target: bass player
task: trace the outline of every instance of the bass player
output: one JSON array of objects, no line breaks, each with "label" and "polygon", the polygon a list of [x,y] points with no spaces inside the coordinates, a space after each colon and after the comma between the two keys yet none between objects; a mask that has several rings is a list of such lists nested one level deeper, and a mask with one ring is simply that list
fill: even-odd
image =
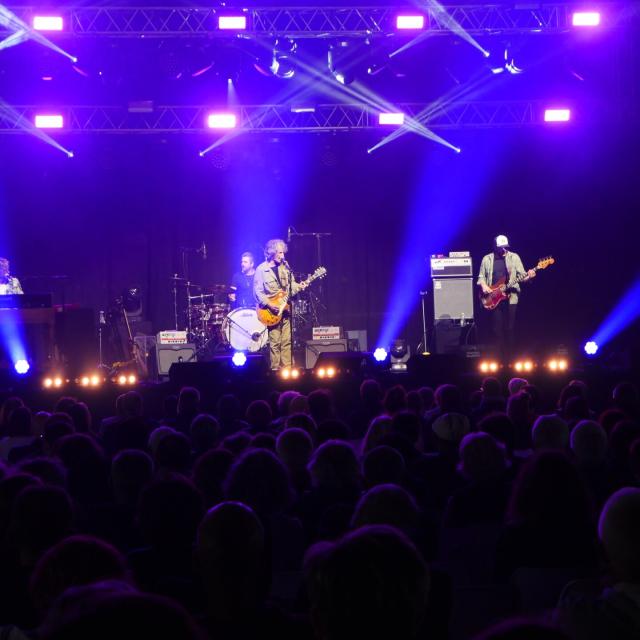
[{"label": "bass player", "polygon": [[[264,251],[265,261],[256,268],[254,279],[254,294],[257,304],[272,311],[276,314],[280,314],[281,310],[272,299],[283,291],[289,299],[306,287],[307,283],[297,283],[285,257],[287,246],[283,239],[271,239],[266,243]],[[288,313],[284,311],[279,322],[268,329],[268,337],[271,369],[276,370],[292,366],[291,321]]]},{"label": "bass player", "polygon": [[536,273],[533,269],[526,271],[519,255],[511,251],[508,239],[505,235],[498,235],[493,242],[493,251],[482,258],[477,284],[485,295],[492,292],[492,287],[499,283],[504,283],[508,297],[508,304],[498,305],[492,312],[492,324],[499,355],[507,361],[512,355],[515,345],[515,325],[517,306],[519,299],[520,289],[519,282],[524,282],[535,277]]}]

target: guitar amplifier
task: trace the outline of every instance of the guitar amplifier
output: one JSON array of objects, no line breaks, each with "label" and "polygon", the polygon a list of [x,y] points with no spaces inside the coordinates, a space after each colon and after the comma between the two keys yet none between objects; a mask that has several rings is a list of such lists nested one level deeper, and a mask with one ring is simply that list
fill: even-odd
[{"label": "guitar amplifier", "polygon": [[458,277],[473,277],[472,266],[472,260],[467,252],[451,252],[449,257],[439,256],[432,256],[430,262],[431,278]]},{"label": "guitar amplifier", "polygon": [[171,345],[166,345],[156,344],[155,349],[155,359],[158,377],[167,377],[169,374],[169,370],[172,364],[176,363],[197,362],[196,353],[196,346],[193,344]]},{"label": "guitar amplifier", "polygon": [[473,320],[474,316],[473,281],[471,278],[433,278],[433,291],[434,317],[435,321],[446,320],[458,320],[462,323]]},{"label": "guitar amplifier", "polygon": [[335,339],[333,340],[314,340],[306,341],[305,348],[305,365],[306,369],[313,369],[315,366],[319,356],[322,353],[328,352],[335,353],[346,353],[348,349],[348,339]]}]

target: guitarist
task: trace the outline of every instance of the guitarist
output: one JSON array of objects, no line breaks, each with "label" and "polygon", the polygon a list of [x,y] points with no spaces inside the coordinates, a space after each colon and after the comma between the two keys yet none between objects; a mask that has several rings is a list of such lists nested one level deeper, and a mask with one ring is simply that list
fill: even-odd
[{"label": "guitarist", "polygon": [[520,291],[516,278],[521,277],[520,283],[534,278],[536,274],[534,270],[525,271],[521,258],[517,253],[510,251],[508,238],[504,235],[498,235],[493,242],[493,251],[483,257],[477,282],[483,293],[491,293],[491,286],[501,282],[505,283],[509,299],[507,304],[498,305],[492,312],[492,321],[493,331],[500,354],[505,360],[512,356],[515,343],[515,320]]},{"label": "guitarist", "polygon": [[[272,299],[274,295],[284,291],[289,299],[307,286],[303,283],[297,283],[285,259],[287,246],[283,239],[271,239],[266,244],[264,252],[266,260],[256,268],[254,279],[254,294],[257,304],[268,309],[277,314],[281,310]],[[288,313],[284,312],[280,321],[275,326],[269,327],[268,334],[271,370],[292,366],[291,321]]]}]

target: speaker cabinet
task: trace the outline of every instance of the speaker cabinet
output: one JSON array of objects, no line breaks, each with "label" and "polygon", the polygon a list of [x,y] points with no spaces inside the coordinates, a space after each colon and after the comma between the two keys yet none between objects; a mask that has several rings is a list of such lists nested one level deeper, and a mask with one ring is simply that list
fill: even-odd
[{"label": "speaker cabinet", "polygon": [[473,289],[473,280],[470,278],[455,278],[441,279],[433,278],[434,319],[437,322],[443,320],[472,320],[474,316]]},{"label": "speaker cabinet", "polygon": [[165,377],[169,375],[169,370],[172,364],[179,363],[196,362],[196,346],[193,344],[183,344],[181,345],[156,345],[155,350],[157,373],[159,377]]},{"label": "speaker cabinet", "polygon": [[306,341],[305,348],[305,365],[306,369],[313,369],[320,354],[325,352],[334,353],[347,353],[348,339],[337,339],[335,340],[325,341],[321,340],[311,341]]}]

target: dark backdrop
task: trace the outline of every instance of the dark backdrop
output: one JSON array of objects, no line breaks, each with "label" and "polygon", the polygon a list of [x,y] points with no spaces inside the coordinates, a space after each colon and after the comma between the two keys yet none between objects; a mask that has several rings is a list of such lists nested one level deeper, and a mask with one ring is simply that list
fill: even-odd
[{"label": "dark backdrop", "polygon": [[[52,288],[58,297],[100,310],[126,286],[139,286],[143,290],[146,314],[158,330],[171,326],[170,275],[181,270],[179,247],[208,246],[208,261],[190,256],[191,279],[207,284],[228,282],[243,249],[256,249],[270,236],[285,236],[289,225],[301,232],[318,231],[333,234],[323,242],[323,260],[330,272],[324,288],[329,320],[350,329],[367,328],[372,343],[388,315],[394,312],[394,294],[402,284],[396,265],[408,253],[426,258],[443,232],[427,224],[431,207],[446,227],[450,216],[455,233],[439,249],[472,251],[475,271],[494,234],[506,232],[527,266],[543,255],[553,254],[557,261],[523,296],[521,329],[535,342],[574,345],[591,333],[639,272],[637,256],[638,164],[634,156],[639,137],[635,125],[621,122],[608,125],[448,132],[448,137],[464,148],[460,156],[425,140],[407,136],[368,156],[364,151],[375,139],[360,133],[240,137],[203,159],[196,154],[209,140],[193,136],[60,136],[60,140],[76,152],[72,160],[39,142],[22,136],[0,138],[0,218],[3,222],[0,250],[11,258],[14,271],[31,291]],[[300,240],[291,243],[294,270],[315,266],[314,243]],[[418,286],[414,292],[405,337],[415,341],[419,333]],[[409,220],[425,235],[406,237]],[[429,282],[426,262],[419,282]],[[68,280],[47,281],[53,275],[68,275]]]}]

